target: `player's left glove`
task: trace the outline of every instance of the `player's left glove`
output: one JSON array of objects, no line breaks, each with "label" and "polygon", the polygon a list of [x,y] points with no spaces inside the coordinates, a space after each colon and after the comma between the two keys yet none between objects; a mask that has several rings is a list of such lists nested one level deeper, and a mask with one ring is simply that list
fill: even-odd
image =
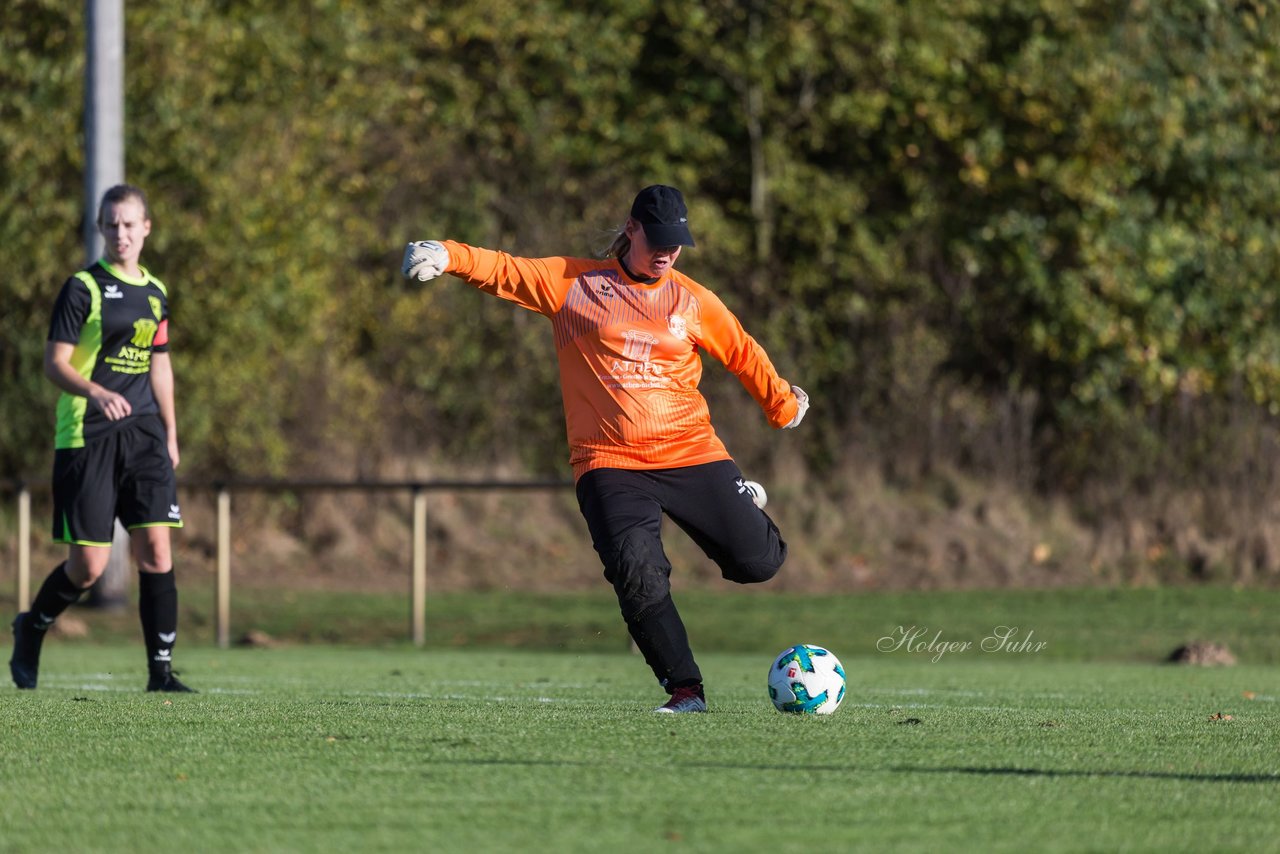
[{"label": "player's left glove", "polygon": [[798,404],[798,408],[796,414],[788,424],[784,425],[784,429],[793,428],[799,425],[803,419],[809,407],[809,397],[805,391],[796,385],[792,385],[791,389],[797,400]]},{"label": "player's left glove", "polygon": [[448,266],[449,258],[448,252],[439,241],[413,241],[406,246],[402,267],[402,275],[424,282],[440,276]]}]

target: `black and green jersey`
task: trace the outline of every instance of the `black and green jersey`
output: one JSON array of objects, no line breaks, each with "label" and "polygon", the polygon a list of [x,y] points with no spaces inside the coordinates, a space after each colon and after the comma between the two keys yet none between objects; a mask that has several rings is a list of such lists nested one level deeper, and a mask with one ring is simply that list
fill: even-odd
[{"label": "black and green jersey", "polygon": [[[143,267],[141,278],[128,277],[102,260],[68,279],[61,289],[54,308],[48,341],[76,344],[70,365],[87,379],[124,396],[131,403],[131,418],[160,412],[150,384],[151,353],[168,351],[168,309],[166,287]],[[56,443],[58,449],[84,447],[85,441],[104,435],[122,422],[111,422],[84,397],[63,393],[58,400]]]}]

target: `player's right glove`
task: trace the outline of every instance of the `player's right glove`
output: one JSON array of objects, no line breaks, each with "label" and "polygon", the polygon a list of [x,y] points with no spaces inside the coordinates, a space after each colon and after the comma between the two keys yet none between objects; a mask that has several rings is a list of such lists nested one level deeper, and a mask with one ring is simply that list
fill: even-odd
[{"label": "player's right glove", "polygon": [[402,265],[402,275],[424,282],[440,276],[448,266],[449,260],[448,252],[439,241],[418,241],[407,244]]},{"label": "player's right glove", "polygon": [[783,429],[793,428],[799,425],[803,419],[809,407],[809,398],[806,392],[798,386],[792,385],[791,389],[797,400],[798,404],[797,413],[789,423],[785,425]]}]

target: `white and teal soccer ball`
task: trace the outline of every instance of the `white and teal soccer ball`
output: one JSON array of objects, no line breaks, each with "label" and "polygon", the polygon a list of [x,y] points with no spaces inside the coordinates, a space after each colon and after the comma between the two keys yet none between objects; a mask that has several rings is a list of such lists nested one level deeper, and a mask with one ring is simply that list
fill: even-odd
[{"label": "white and teal soccer ball", "polygon": [[810,644],[801,644],[786,650],[777,656],[770,668],[768,679],[768,693],[775,707],[782,712],[800,714],[830,714],[836,711],[845,696],[846,678],[842,664],[835,655],[825,648]]}]

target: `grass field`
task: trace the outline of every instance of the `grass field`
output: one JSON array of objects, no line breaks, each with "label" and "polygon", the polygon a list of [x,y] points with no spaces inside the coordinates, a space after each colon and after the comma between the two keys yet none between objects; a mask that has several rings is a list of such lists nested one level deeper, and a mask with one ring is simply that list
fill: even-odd
[{"label": "grass field", "polygon": [[[695,637],[701,627],[710,647],[744,649],[701,653],[712,713],[677,717],[650,714],[660,697],[638,656],[558,641],[543,649],[288,644],[277,648],[220,650],[196,641],[179,648],[179,669],[200,695],[145,695],[138,641],[49,641],[39,691],[0,691],[0,851],[562,851],[1061,850],[1260,851],[1280,848],[1280,671],[1265,617],[1252,618],[1223,592],[1177,600],[1153,620],[1145,594],[1118,594],[1109,616],[1153,625],[1112,628],[1106,645],[1094,645],[1100,602],[1064,594],[1054,619],[1010,594],[921,600],[996,608],[963,614],[880,605],[878,620],[927,618],[946,640],[979,642],[995,618],[1019,611],[1023,628],[1050,643],[1038,652],[957,650],[939,657],[927,650],[875,650],[875,631],[845,626],[847,604],[810,600],[805,611],[820,634],[793,639],[828,643],[844,658],[851,685],[842,709],[826,720],[785,716],[772,710],[763,687],[783,615],[763,597],[690,598]],[[1197,631],[1248,650],[1240,667],[1208,669],[1164,665],[1139,650],[1163,645],[1198,621]],[[545,615],[570,635],[595,638],[597,609],[565,602]],[[482,626],[503,597],[456,598],[453,619]],[[1158,639],[1127,645],[1128,661],[1110,642],[1151,635]],[[1265,593],[1237,603],[1270,604]]]},{"label": "grass field", "polygon": [[[1132,662],[1159,662],[1178,645],[1193,640],[1226,642],[1244,664],[1280,664],[1280,644],[1276,615],[1280,613],[1280,590],[1209,587],[1131,589],[997,590],[858,594],[820,597],[770,593],[766,587],[724,587],[714,590],[679,591],[677,597],[697,650],[770,654],[796,642],[794,626],[802,624],[810,636],[847,655],[877,655],[880,639],[918,628],[923,642],[941,633],[940,642],[972,642],[973,648],[944,656],[948,660],[979,657],[978,644],[1001,626],[1018,629],[1018,639],[1047,644],[1027,657],[1037,661],[1062,660]],[[598,592],[549,595],[507,592],[434,594],[427,598],[427,642],[431,647],[493,646],[589,653],[625,650],[629,642],[610,589],[602,581]],[[408,595],[256,589],[244,585],[235,589],[231,610],[233,639],[255,629],[284,642],[361,645],[398,643],[408,638],[409,612]],[[214,643],[213,589],[197,576],[181,578],[182,644]],[[117,612],[70,612],[83,618],[91,641],[138,642],[138,620],[132,606]],[[14,602],[0,586],[0,614],[13,613]],[[898,651],[906,657],[932,657],[933,653]]]}]

